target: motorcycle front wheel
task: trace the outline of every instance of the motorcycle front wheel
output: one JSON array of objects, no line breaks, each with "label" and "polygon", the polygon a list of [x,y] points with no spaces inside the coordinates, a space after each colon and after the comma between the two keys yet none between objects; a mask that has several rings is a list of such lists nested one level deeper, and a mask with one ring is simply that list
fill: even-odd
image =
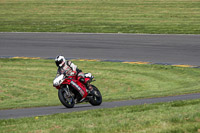
[{"label": "motorcycle front wheel", "polygon": [[102,96],[100,92],[97,87],[96,87],[93,85],[92,85],[94,93],[91,100],[89,102],[91,105],[96,106],[100,105],[102,102]]},{"label": "motorcycle front wheel", "polygon": [[60,101],[65,107],[69,108],[73,108],[75,104],[75,103],[74,99],[72,95],[66,93],[70,93],[71,92],[66,92],[68,91],[64,90],[64,88],[60,89],[58,91],[58,96]]}]

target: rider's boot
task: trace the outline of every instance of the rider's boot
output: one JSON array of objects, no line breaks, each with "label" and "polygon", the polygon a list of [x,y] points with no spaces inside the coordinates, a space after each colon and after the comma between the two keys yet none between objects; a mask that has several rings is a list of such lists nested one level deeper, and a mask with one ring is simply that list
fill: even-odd
[{"label": "rider's boot", "polygon": [[85,78],[81,77],[79,77],[79,81],[86,85],[87,87],[86,88],[88,93],[92,95],[95,95],[95,93],[93,89],[92,85],[89,84],[89,81],[86,81]]}]

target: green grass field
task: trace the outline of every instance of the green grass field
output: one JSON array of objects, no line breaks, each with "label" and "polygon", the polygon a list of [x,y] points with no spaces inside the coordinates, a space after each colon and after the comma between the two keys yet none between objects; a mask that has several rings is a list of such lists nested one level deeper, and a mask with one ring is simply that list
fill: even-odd
[{"label": "green grass field", "polygon": [[[157,65],[145,65],[127,64],[118,62],[114,62],[74,61],[77,66],[85,72],[91,72],[95,77],[97,81],[93,82],[100,90],[103,96],[103,102],[108,101],[125,100],[143,98],[156,97],[182,94],[200,92],[200,68],[184,68],[171,66]],[[53,80],[56,74],[57,68],[53,60],[37,59],[39,60],[21,59],[0,59],[0,109],[29,107],[40,106],[61,105],[57,95],[57,91],[52,85]]]},{"label": "green grass field", "polygon": [[14,119],[4,120],[0,120],[0,129],[1,133],[17,132],[42,133],[56,133],[60,132],[67,133],[196,133],[200,132],[200,100],[194,100],[190,101],[183,101],[148,105],[132,106],[116,108],[108,109],[91,110],[87,111],[68,113],[58,114],[47,116],[42,116],[26,118]]},{"label": "green grass field", "polygon": [[[67,32],[100,33],[139,33],[162,34],[200,34],[200,0],[98,0],[0,0],[0,32]],[[174,133],[200,133],[200,99],[197,100],[179,101],[175,102],[123,107],[117,108],[93,110],[44,116],[4,120],[0,120],[0,133],[16,132],[45,133],[53,132],[88,133]],[[200,92],[200,69],[196,68],[184,68],[171,66],[155,65],[146,65],[126,64],[118,62],[105,62],[73,61],[77,65],[85,72],[90,72],[95,76],[97,81],[93,83],[100,89],[103,96],[103,102],[110,101],[166,96]],[[61,105],[57,95],[57,90],[51,85],[56,73],[56,67],[53,60],[37,59],[39,60],[21,59],[0,59],[0,109],[7,109],[44,106]]]},{"label": "green grass field", "polygon": [[200,4],[199,0],[122,0],[124,1],[118,0],[0,0],[0,32],[78,32],[101,33],[160,33],[193,34],[200,34]]}]

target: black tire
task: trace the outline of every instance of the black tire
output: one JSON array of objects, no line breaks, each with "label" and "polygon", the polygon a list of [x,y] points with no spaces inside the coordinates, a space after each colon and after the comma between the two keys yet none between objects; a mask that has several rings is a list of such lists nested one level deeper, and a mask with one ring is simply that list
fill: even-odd
[{"label": "black tire", "polygon": [[58,91],[58,96],[60,101],[65,107],[69,108],[73,108],[75,104],[75,102],[73,96],[67,96],[66,91],[65,92],[64,88],[60,89]]},{"label": "black tire", "polygon": [[97,106],[101,104],[102,102],[102,96],[100,92],[97,87],[96,87],[93,85],[92,85],[94,92],[98,94],[98,96],[93,95],[92,99],[90,99],[89,103],[94,106]]}]

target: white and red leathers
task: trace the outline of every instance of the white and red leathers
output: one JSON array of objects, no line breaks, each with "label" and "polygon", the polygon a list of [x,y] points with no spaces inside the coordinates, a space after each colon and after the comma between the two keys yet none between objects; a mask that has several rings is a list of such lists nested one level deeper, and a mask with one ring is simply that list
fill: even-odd
[{"label": "white and red leathers", "polygon": [[84,73],[80,70],[79,70],[75,64],[70,61],[66,61],[66,63],[62,66],[64,67],[58,67],[57,76],[58,76],[65,73],[65,75],[73,76],[76,75],[78,79],[78,77],[82,78],[80,77],[84,78]]},{"label": "white and red leathers", "polygon": [[78,80],[82,81],[84,84],[85,79],[84,81],[84,77],[85,77],[83,72],[82,71],[78,69],[76,65],[70,61],[65,61],[65,58],[62,56],[57,56],[55,60],[55,62],[58,67],[57,73],[56,77],[62,74],[69,76],[75,76],[76,74],[77,80]]}]

